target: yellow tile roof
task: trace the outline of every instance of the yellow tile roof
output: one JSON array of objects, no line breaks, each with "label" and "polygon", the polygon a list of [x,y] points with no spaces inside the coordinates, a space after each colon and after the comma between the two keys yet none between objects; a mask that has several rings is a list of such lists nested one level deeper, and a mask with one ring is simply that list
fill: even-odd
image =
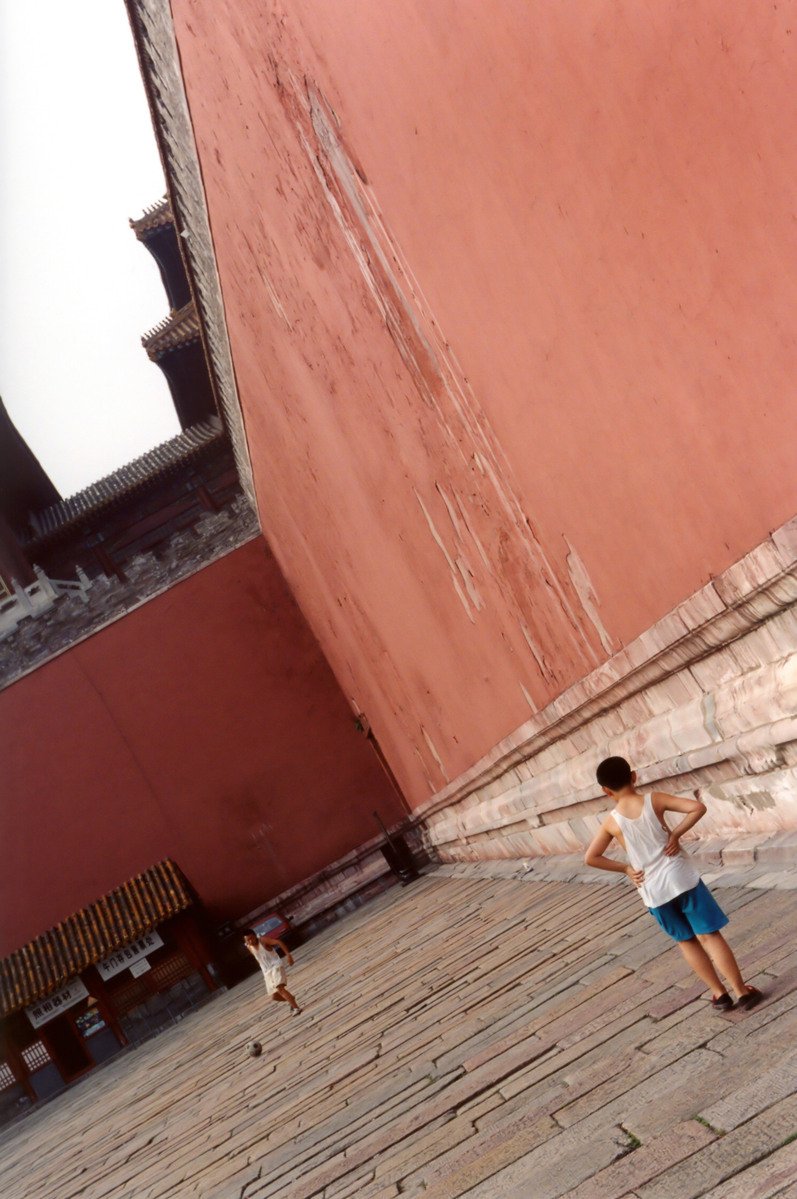
[{"label": "yellow tile roof", "polygon": [[193,901],[188,883],[175,863],[167,858],[92,903],[0,961],[0,1015],[6,1016],[55,991],[88,966],[102,960],[118,949],[189,906]]}]

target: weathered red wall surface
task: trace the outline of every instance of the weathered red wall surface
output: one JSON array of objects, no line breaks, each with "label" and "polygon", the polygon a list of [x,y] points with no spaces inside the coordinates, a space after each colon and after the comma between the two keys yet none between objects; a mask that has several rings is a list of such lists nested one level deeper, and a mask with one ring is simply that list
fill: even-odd
[{"label": "weathered red wall surface", "polygon": [[173,856],[217,917],[243,913],[378,834],[373,809],[387,821],[400,815],[398,800],[369,746],[355,729],[348,706],[261,538],[209,566],[0,693],[0,957],[159,859]]},{"label": "weathered red wall surface", "polygon": [[413,803],[459,773],[537,709],[757,543],[795,511],[795,271],[796,90],[792,8],[737,0],[585,0],[577,4],[520,0],[342,0],[320,5],[309,0],[171,0],[196,136],[264,528],[297,597],[354,706],[365,709]]}]

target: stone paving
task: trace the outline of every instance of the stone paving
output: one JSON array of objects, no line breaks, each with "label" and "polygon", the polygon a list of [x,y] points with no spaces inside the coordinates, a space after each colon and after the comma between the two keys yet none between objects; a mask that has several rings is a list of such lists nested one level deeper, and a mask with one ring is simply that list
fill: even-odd
[{"label": "stone paving", "polygon": [[[264,1001],[259,976],[236,987],[139,1050],[123,1056],[0,1136],[4,1199],[390,1199],[402,1195],[438,1199],[556,1199],[763,1199],[797,1197],[797,948],[794,938],[797,879],[781,867],[778,885],[723,887],[720,898],[732,917],[728,933],[748,978],[767,991],[767,1001],[751,1013],[718,1016],[625,880],[618,884],[487,876],[472,868],[448,867],[386,894],[299,949],[291,984],[308,1009],[300,1018]],[[250,1059],[243,1047],[254,1036],[267,1046],[262,1058]]]}]

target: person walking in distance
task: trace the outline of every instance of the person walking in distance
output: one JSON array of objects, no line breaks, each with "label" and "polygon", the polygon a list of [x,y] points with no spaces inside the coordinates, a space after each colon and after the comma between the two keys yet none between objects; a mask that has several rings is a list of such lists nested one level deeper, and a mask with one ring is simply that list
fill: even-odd
[{"label": "person walking in distance", "polygon": [[[710,989],[712,1007],[719,1012],[733,1009],[734,1003],[719,975],[723,975],[736,995],[735,1007],[742,1009],[753,1008],[762,998],[761,992],[743,981],[735,956],[720,931],[729,921],[701,878],[690,858],[682,852],[679,839],[705,815],[706,806],[698,800],[683,799],[657,791],[642,795],[636,789],[636,774],[623,757],[608,757],[597,766],[597,780],[604,792],[616,802],[585,854],[585,864],[599,869],[626,873],[638,889],[645,905],[667,934],[676,941],[689,966]],[[625,849],[628,865],[603,856],[613,839]],[[665,822],[665,812],[679,813],[683,818],[671,831]]]},{"label": "person walking in distance", "polygon": [[269,998],[275,1001],[288,1003],[291,1015],[299,1015],[302,1010],[293,994],[287,988],[286,967],[276,950],[280,949],[284,955],[287,965],[292,966],[294,961],[290,951],[281,940],[257,935],[252,929],[246,929],[243,937],[245,946],[257,961],[263,974],[266,992]]}]

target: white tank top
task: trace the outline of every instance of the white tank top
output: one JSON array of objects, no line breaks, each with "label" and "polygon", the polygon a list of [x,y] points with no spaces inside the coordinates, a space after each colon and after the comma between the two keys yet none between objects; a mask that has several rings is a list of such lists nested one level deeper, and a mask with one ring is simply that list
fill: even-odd
[{"label": "white tank top", "polygon": [[700,876],[690,859],[683,851],[672,857],[663,854],[669,835],[662,826],[653,808],[652,795],[644,795],[642,812],[636,820],[622,816],[616,808],[611,813],[624,837],[629,863],[636,869],[645,871],[645,880],[639,891],[644,903],[650,908],[658,907],[696,886],[700,880]]},{"label": "white tank top", "polygon": [[267,974],[273,967],[281,965],[282,960],[275,950],[273,950],[259,943],[254,951],[254,955],[257,959],[263,973]]}]

